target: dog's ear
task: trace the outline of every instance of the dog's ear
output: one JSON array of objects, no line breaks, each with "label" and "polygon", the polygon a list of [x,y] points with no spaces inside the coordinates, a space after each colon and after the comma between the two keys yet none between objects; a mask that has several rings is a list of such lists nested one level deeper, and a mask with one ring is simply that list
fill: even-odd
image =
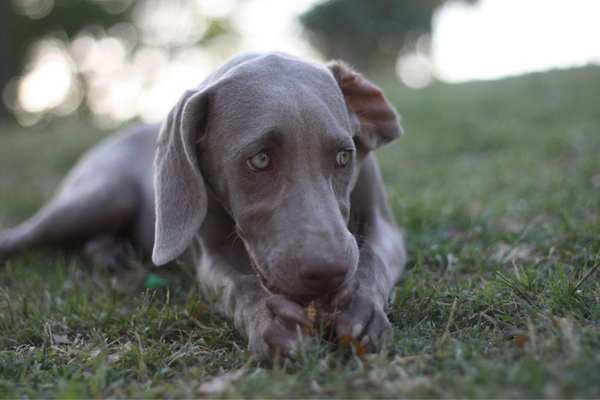
[{"label": "dog's ear", "polygon": [[355,138],[366,150],[373,150],[397,138],[403,131],[400,125],[399,117],[394,108],[386,98],[380,88],[343,63],[334,60],[327,65],[337,82],[345,99],[347,105],[353,117],[357,118],[358,126]]},{"label": "dog's ear", "polygon": [[155,217],[156,215],[154,245],[152,257],[153,264],[164,265],[181,255],[189,245],[205,218],[207,207],[207,195],[204,181],[200,169],[196,146],[199,136],[205,128],[208,104],[208,90],[192,90],[186,92],[171,111],[163,123],[158,138],[154,163]]}]

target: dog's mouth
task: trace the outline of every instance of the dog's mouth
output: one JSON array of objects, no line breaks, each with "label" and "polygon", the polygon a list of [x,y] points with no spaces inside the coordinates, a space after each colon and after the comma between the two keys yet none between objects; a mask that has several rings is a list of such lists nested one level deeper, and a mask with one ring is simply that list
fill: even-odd
[{"label": "dog's mouth", "polygon": [[271,294],[275,294],[288,295],[278,288],[274,285],[267,279],[266,274],[263,270],[260,263],[257,260],[253,252],[250,247],[241,235],[239,235],[250,259],[250,264],[252,268],[259,278],[261,284],[266,291]]},{"label": "dog's mouth", "polygon": [[259,263],[257,263],[255,259],[251,254],[250,258],[252,267],[254,271],[258,277],[262,286],[269,294],[276,295],[282,295],[295,301],[300,304],[305,305],[309,304],[313,299],[309,296],[304,296],[296,294],[292,294],[288,293],[270,282],[262,268]]},{"label": "dog's mouth", "polygon": [[[290,293],[273,284],[267,277],[267,275],[260,263],[258,263],[254,255],[246,244],[247,251],[250,257],[250,263],[252,268],[258,277],[261,284],[268,293],[274,295],[282,295],[301,305],[306,306],[315,300],[318,296],[293,293]],[[328,300],[320,298],[322,301]]]},{"label": "dog's mouth", "polygon": [[250,260],[250,264],[253,270],[256,274],[262,286],[266,292],[272,295],[282,295],[302,306],[307,306],[315,301],[317,301],[322,304],[330,304],[339,303],[339,298],[342,290],[336,293],[325,294],[321,293],[291,293],[272,283],[272,281],[267,278],[268,274],[263,266],[258,262],[256,257],[250,247],[240,234],[241,240],[245,247]]},{"label": "dog's mouth", "polygon": [[331,305],[340,303],[340,295],[342,291],[336,293],[326,294],[307,294],[289,293],[274,285],[266,278],[265,274],[258,263],[251,256],[251,264],[254,271],[259,278],[261,284],[268,293],[274,295],[282,295],[295,302],[296,303],[305,307],[312,304],[316,301],[320,304],[324,305],[328,304]]},{"label": "dog's mouth", "polygon": [[258,276],[262,286],[268,293],[272,294],[276,294],[287,295],[285,293],[274,285],[270,283],[262,269],[259,265],[255,260],[253,256],[251,256],[251,265],[254,271]]}]

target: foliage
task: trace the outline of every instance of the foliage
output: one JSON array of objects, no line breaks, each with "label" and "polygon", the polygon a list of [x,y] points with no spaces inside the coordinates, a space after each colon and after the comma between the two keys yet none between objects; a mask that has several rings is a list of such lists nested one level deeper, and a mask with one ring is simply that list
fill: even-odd
[{"label": "foliage", "polygon": [[[20,85],[28,73],[36,70],[43,63],[36,59],[45,50],[51,58],[63,60],[72,77],[68,95],[64,96],[61,104],[51,104],[41,110],[30,111],[36,121],[58,110],[58,115],[70,114],[71,107],[65,112],[60,110],[64,103],[79,103],[101,81],[110,80],[102,74],[121,76],[144,49],[158,50],[171,57],[176,50],[187,49],[206,43],[215,38],[232,37],[227,17],[211,17],[203,15],[199,3],[181,0],[7,0],[0,2],[0,60],[0,94],[8,87],[4,97],[5,101],[0,101],[0,117],[4,117],[1,107],[8,105],[15,114],[27,114],[28,110],[21,110],[18,99],[20,90]],[[113,39],[112,47],[106,48],[99,53],[99,41],[106,38]],[[106,58],[106,65],[88,60],[93,49],[99,54],[96,58]],[[165,20],[170,21],[175,19],[180,23],[164,30]],[[53,49],[36,45],[52,41]],[[77,46],[75,40],[79,36],[87,38]],[[109,60],[118,60],[118,65],[111,65]],[[15,85],[8,85],[14,77]],[[144,82],[144,86],[151,86],[151,82]],[[114,82],[112,90],[119,85]]]},{"label": "foliage", "polygon": [[431,19],[434,12],[445,0],[374,0],[370,1],[356,0],[331,0],[318,4],[301,16],[300,21],[311,34],[312,43],[328,58],[337,58],[345,60],[364,70],[377,71],[392,69],[398,54],[407,41],[414,40],[420,35],[431,32]]},{"label": "foliage", "polygon": [[19,11],[15,1],[7,1],[2,3],[7,16],[3,34],[7,35],[9,39],[10,56],[3,58],[9,63],[11,74],[15,75],[23,69],[27,53],[33,43],[45,36],[53,34],[65,35],[71,39],[86,26],[95,25],[106,28],[127,18],[131,7],[120,9],[116,12],[110,12],[100,0],[82,0],[78,1],[64,0],[54,0],[52,9],[47,14],[37,18],[33,18],[24,13]]},{"label": "foliage", "polygon": [[[403,115],[407,135],[378,153],[397,219],[406,232],[411,260],[403,282],[398,286],[389,312],[396,334],[388,353],[360,360],[326,342],[306,349],[284,370],[263,370],[250,363],[245,344],[229,323],[217,317],[199,295],[189,271],[175,270],[168,273],[169,286],[124,296],[110,289],[110,277],[93,269],[76,255],[36,251],[17,258],[0,273],[0,397],[198,397],[206,392],[225,397],[370,397],[533,398],[599,397],[600,339],[600,204],[598,194],[600,186],[600,118],[595,101],[600,95],[600,67],[546,73],[494,82],[457,85],[436,84],[420,92],[408,91],[391,82],[384,87]],[[83,149],[106,134],[75,123],[25,131],[4,125],[0,151],[0,223],[16,222],[31,213],[44,199]]]},{"label": "foliage", "polygon": [[[132,2],[126,0],[124,6],[118,6],[124,0],[80,0],[76,1],[68,0],[56,0],[50,1],[35,0],[31,1],[1,1],[0,10],[2,21],[0,28],[4,43],[4,48],[0,45],[0,55],[6,68],[5,72],[4,81],[0,81],[0,90],[2,90],[8,79],[21,73],[25,66],[28,52],[36,41],[48,35],[63,35],[70,39],[86,26],[94,25],[106,28],[129,17]],[[17,4],[30,5],[21,7]],[[48,6],[48,10],[43,9]]]}]

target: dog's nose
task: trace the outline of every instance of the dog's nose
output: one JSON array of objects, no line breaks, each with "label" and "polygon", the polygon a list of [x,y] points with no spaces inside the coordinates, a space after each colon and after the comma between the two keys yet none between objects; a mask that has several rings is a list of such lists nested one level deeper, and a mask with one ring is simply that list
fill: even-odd
[{"label": "dog's nose", "polygon": [[299,276],[304,287],[312,292],[326,294],[334,291],[339,288],[344,281],[349,271],[349,267],[342,263],[334,262],[314,262],[302,265],[299,272]]}]

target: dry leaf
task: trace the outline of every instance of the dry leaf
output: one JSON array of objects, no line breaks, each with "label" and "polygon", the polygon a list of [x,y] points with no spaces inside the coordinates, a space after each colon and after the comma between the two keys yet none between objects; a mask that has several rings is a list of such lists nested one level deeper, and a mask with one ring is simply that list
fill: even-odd
[{"label": "dry leaf", "polygon": [[201,384],[198,390],[201,393],[209,395],[216,395],[221,393],[225,391],[230,388],[234,382],[238,380],[243,376],[246,371],[244,368],[238,370],[226,373],[219,376],[213,378]]},{"label": "dry leaf", "polygon": [[352,347],[356,353],[356,355],[360,357],[364,356],[367,352],[365,346],[361,344],[358,340],[349,335],[345,335],[340,338],[340,344],[344,347]]},{"label": "dry leaf", "polygon": [[331,310],[331,305],[325,305],[318,301],[312,300],[304,309],[305,314],[310,322],[312,323],[312,327],[303,327],[303,333],[310,336],[318,333],[319,327],[324,326],[326,327],[331,325],[335,319],[335,312]]},{"label": "dry leaf", "polygon": [[120,360],[121,356],[120,354],[116,353],[108,355],[107,360],[110,364],[112,364],[116,363]]},{"label": "dry leaf", "polygon": [[497,247],[496,251],[493,256],[495,260],[503,264],[510,262],[514,260],[527,260],[532,254],[534,250],[534,247],[530,245],[523,245],[511,246],[505,243],[500,243]]},{"label": "dry leaf", "polygon": [[529,335],[523,334],[515,334],[512,338],[513,343],[518,347],[522,349],[529,343],[530,339]]},{"label": "dry leaf", "polygon": [[532,341],[532,336],[528,332],[520,330],[515,329],[505,333],[504,338],[510,341],[518,347],[518,348],[523,349]]},{"label": "dry leaf", "polygon": [[52,337],[52,342],[55,344],[70,344],[72,343],[70,339],[69,339],[67,335],[53,334]]},{"label": "dry leaf", "polygon": [[90,355],[91,358],[95,358],[96,357],[101,353],[101,349],[96,349],[92,351],[91,351],[89,355]]},{"label": "dry leaf", "polygon": [[308,319],[312,324],[311,328],[307,327],[303,327],[303,333],[307,335],[313,335],[314,333],[317,322],[318,315],[318,311],[316,301],[312,300],[304,310],[306,315]]}]

